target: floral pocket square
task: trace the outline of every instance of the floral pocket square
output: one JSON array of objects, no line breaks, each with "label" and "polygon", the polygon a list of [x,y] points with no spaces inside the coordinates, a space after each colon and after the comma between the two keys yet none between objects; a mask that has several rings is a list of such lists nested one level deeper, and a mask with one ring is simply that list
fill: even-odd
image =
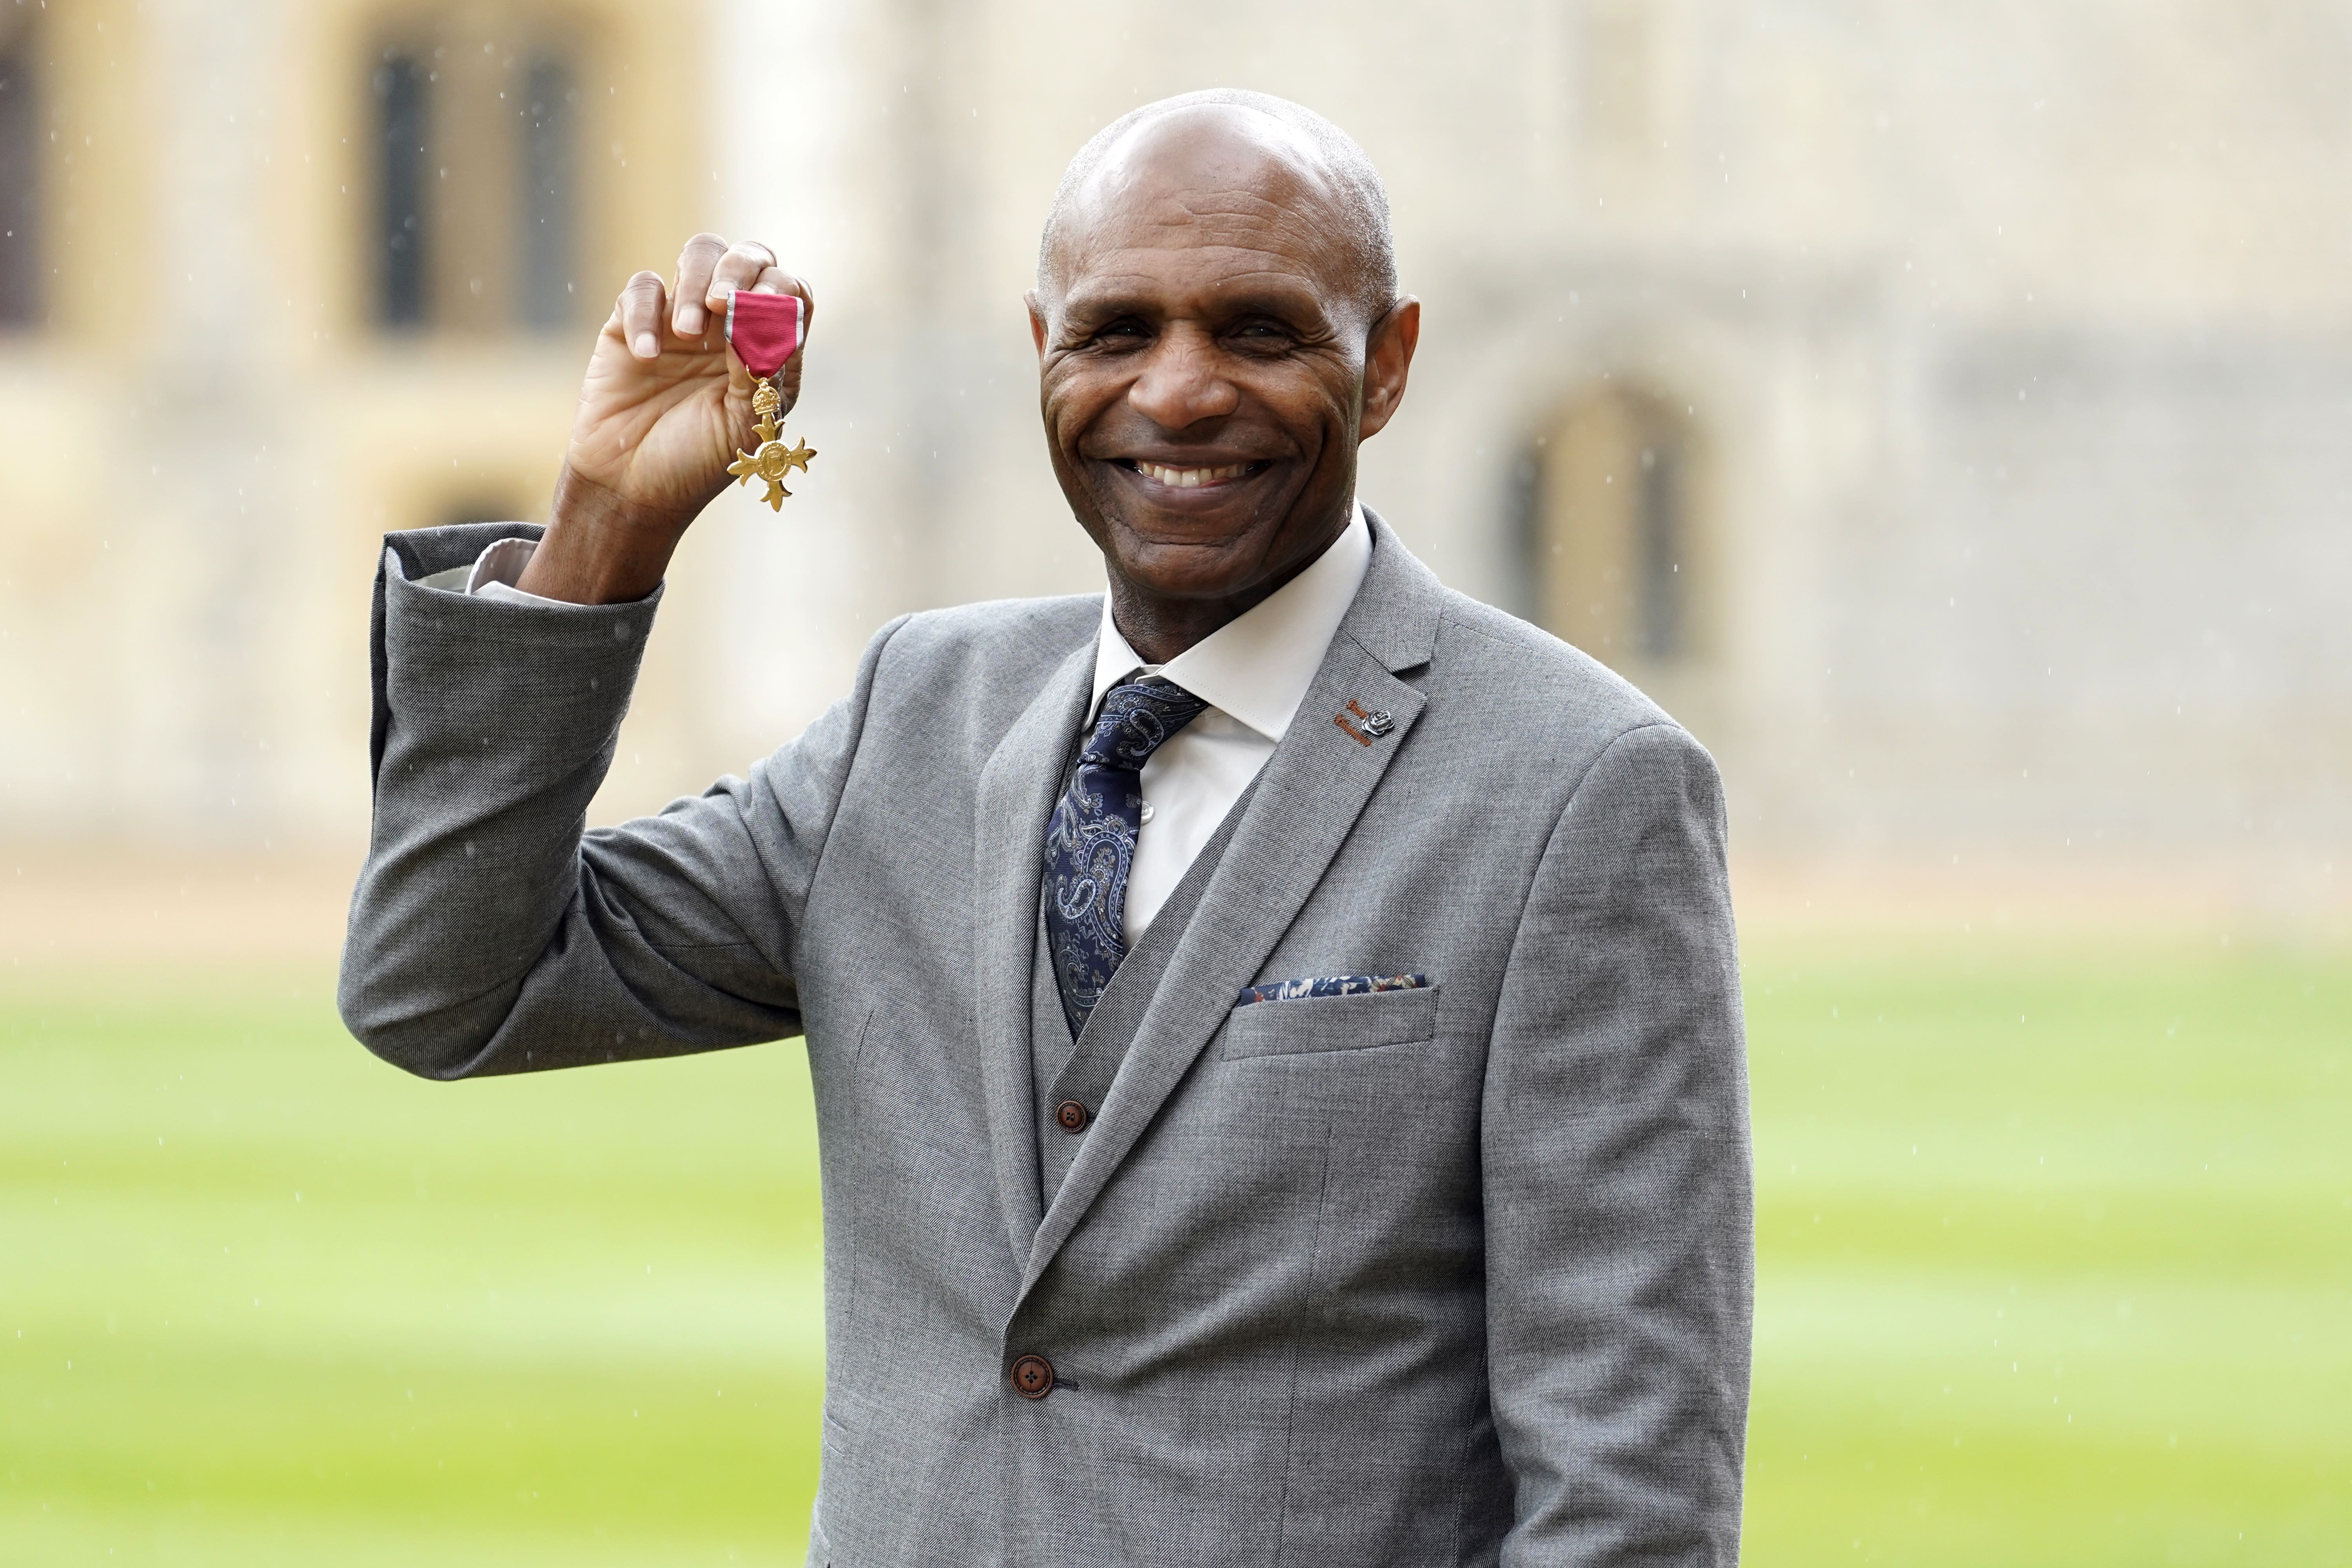
[{"label": "floral pocket square", "polygon": [[1361,994],[1381,992],[1425,988],[1431,984],[1425,974],[1412,973],[1393,975],[1349,975],[1293,979],[1244,987],[1239,994],[1235,1007],[1263,1002]]}]

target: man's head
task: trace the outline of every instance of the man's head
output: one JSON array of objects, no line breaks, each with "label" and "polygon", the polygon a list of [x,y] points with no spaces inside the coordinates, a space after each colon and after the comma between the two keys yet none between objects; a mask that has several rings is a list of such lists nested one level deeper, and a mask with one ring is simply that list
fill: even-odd
[{"label": "man's head", "polygon": [[1265,95],[1220,90],[1173,98],[1131,112],[1093,137],[1065,174],[1045,231],[1030,315],[1040,355],[1044,420],[1057,476],[1078,519],[1105,552],[1121,627],[1148,657],[1165,658],[1256,603],[1318,555],[1349,521],[1359,442],[1384,426],[1401,400],[1418,330],[1418,303],[1399,294],[1384,191],[1368,159],[1342,132],[1306,109]]}]

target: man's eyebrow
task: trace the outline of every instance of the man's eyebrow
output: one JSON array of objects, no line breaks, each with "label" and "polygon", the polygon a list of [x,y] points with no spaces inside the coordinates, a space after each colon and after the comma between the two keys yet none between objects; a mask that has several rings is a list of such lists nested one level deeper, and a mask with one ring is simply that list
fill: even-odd
[{"label": "man's eyebrow", "polygon": [[1095,292],[1073,292],[1064,297],[1063,307],[1066,316],[1107,319],[1128,314],[1156,314],[1158,307],[1138,295],[1126,290],[1105,290]]},{"label": "man's eyebrow", "polygon": [[1212,297],[1219,314],[1230,317],[1254,314],[1320,321],[1328,314],[1323,292],[1302,281],[1276,283],[1262,279],[1254,279],[1245,283],[1213,291]]},{"label": "man's eyebrow", "polygon": [[[1212,315],[1224,320],[1257,314],[1318,324],[1328,320],[1330,313],[1323,293],[1301,280],[1254,278],[1207,290],[1205,302]],[[1116,287],[1095,291],[1078,290],[1065,298],[1064,311],[1068,318],[1107,321],[1128,314],[1157,319],[1167,314],[1167,300],[1151,295],[1148,289]]]}]

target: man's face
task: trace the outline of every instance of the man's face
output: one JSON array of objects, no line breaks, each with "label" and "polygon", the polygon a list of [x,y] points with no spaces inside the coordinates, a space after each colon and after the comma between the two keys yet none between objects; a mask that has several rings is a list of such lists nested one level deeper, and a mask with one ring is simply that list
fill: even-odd
[{"label": "man's face", "polygon": [[1067,208],[1056,258],[1030,310],[1040,357],[1043,416],[1055,473],[1079,521],[1104,551],[1112,574],[1150,600],[1225,602],[1238,613],[1314,558],[1348,522],[1359,441],[1383,425],[1401,396],[1418,311],[1410,302],[1370,321],[1360,293],[1361,258],[1315,161],[1277,121],[1243,110],[1204,108],[1147,124],[1106,162]]}]

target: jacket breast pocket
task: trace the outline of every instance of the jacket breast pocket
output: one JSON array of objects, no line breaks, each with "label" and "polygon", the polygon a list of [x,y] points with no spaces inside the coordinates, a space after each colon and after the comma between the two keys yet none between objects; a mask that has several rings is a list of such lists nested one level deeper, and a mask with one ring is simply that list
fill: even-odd
[{"label": "jacket breast pocket", "polygon": [[1430,1041],[1435,1036],[1440,985],[1358,994],[1259,1002],[1236,1008],[1228,1017],[1221,1055],[1224,1059],[1336,1052]]}]

